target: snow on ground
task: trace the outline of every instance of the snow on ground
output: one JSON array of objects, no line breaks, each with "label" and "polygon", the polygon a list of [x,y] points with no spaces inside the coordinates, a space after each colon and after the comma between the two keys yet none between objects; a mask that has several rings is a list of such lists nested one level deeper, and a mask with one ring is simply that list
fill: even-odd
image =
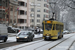
[{"label": "snow on ground", "polygon": [[70,49],[71,50],[75,50],[75,41],[74,43]]},{"label": "snow on ground", "polygon": [[[53,49],[51,50],[56,50],[56,49],[59,50],[59,49],[61,50],[62,49],[66,50],[66,49],[64,49],[65,48],[65,46],[69,46],[73,40],[75,39],[75,36],[73,36],[74,34],[65,34],[63,38],[55,41],[45,41],[43,39],[42,40],[34,41],[33,42],[25,43],[25,44],[15,45],[15,46],[7,47],[0,50],[14,50],[15,49],[15,50],[34,50],[35,49],[35,50],[48,50],[49,48],[64,40],[65,39],[71,36],[73,36],[73,37],[70,38],[59,45]],[[36,35],[35,37],[41,36],[41,35]],[[73,45],[75,47],[75,44]],[[48,44],[46,45],[46,44]],[[60,46],[62,46],[60,47]],[[61,48],[61,47],[63,47]]]},{"label": "snow on ground", "polygon": [[[65,41],[60,44],[51,50],[56,50],[54,49],[59,50],[67,50],[71,44],[75,39],[75,36],[72,37]],[[71,48],[74,49],[74,46]]]}]

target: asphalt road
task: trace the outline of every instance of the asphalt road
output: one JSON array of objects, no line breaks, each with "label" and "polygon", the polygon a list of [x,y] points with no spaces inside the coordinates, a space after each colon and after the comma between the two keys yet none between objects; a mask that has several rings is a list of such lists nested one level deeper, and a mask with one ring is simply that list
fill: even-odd
[{"label": "asphalt road", "polygon": [[[21,44],[26,43],[30,43],[28,42],[12,42],[8,43],[0,44],[0,49],[7,47],[8,47]],[[43,39],[42,38],[41,36],[40,38],[36,38],[32,41],[31,42],[39,40]]]}]

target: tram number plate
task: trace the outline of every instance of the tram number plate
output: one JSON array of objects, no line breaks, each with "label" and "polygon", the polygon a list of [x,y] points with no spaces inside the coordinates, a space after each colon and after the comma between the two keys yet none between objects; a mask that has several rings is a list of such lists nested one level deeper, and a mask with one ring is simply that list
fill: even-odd
[{"label": "tram number plate", "polygon": [[48,37],[50,36],[45,36]]}]

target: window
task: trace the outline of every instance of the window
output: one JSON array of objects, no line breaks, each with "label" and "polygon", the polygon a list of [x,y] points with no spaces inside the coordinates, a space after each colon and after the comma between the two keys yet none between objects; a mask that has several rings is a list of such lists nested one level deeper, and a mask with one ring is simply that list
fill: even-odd
[{"label": "window", "polygon": [[25,7],[27,7],[27,3],[25,3]]},{"label": "window", "polygon": [[46,15],[46,19],[47,18],[50,16]]},{"label": "window", "polygon": [[40,7],[42,5],[39,3],[36,5]]},{"label": "window", "polygon": [[14,23],[16,23],[16,19],[15,18]]},{"label": "window", "polygon": [[44,7],[46,7],[46,4],[44,4]]},{"label": "window", "polygon": [[25,11],[25,15],[27,15],[27,11]]},{"label": "window", "polygon": [[24,19],[24,23],[27,23],[27,21],[28,20]]},{"label": "window", "polygon": [[37,24],[38,28],[40,25],[41,24]]},{"label": "window", "polygon": [[2,6],[2,0],[0,0],[0,6]]},{"label": "window", "polygon": [[19,6],[24,6],[24,2],[19,2]]},{"label": "window", "polygon": [[42,28],[44,31],[44,23],[42,23]]},{"label": "window", "polygon": [[33,20],[32,18],[30,22],[34,22],[34,18]]},{"label": "window", "polygon": [[46,16],[47,15],[44,15],[44,19]]},{"label": "window", "polygon": [[24,23],[24,19],[18,19],[18,23]]},{"label": "window", "polygon": [[10,11],[13,11],[13,7],[12,8],[11,6]]},{"label": "window", "polygon": [[35,16],[33,15],[35,14],[30,14],[31,17]]},{"label": "window", "polygon": [[37,14],[37,17],[40,17],[40,14]]},{"label": "window", "polygon": [[53,26],[53,30],[55,30],[55,23]]},{"label": "window", "polygon": [[33,6],[34,4],[34,2],[33,2],[29,5]]},{"label": "window", "polygon": [[40,9],[37,9],[37,12],[40,12]]},{"label": "window", "polygon": [[24,15],[24,10],[20,10],[20,15]]},{"label": "window", "polygon": [[40,1],[42,0],[38,0],[36,1]]},{"label": "window", "polygon": [[32,13],[34,10],[34,8],[31,8]]},{"label": "window", "polygon": [[25,19],[18,19],[18,23],[26,23],[28,21]]},{"label": "window", "polygon": [[56,24],[56,30],[60,30],[60,25]]},{"label": "window", "polygon": [[40,22],[40,19],[37,19],[37,22]]},{"label": "window", "polygon": [[43,0],[46,2],[47,2],[47,0]]},{"label": "window", "polygon": [[10,19],[10,23],[12,23],[12,19]]},{"label": "window", "polygon": [[61,30],[63,30],[63,25],[61,25]]},{"label": "window", "polygon": [[47,30],[51,30],[52,28],[52,24],[45,24],[45,29]]},{"label": "window", "polygon": [[15,0],[13,1],[17,1],[19,0]]},{"label": "window", "polygon": [[45,12],[46,12],[45,8],[44,11]]}]

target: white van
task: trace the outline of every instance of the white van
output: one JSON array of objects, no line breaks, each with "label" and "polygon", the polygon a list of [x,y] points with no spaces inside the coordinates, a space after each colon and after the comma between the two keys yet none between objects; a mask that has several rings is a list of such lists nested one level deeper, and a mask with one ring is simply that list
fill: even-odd
[{"label": "white van", "polygon": [[7,26],[4,24],[0,24],[0,42],[3,41],[1,42],[6,42],[8,38]]}]

